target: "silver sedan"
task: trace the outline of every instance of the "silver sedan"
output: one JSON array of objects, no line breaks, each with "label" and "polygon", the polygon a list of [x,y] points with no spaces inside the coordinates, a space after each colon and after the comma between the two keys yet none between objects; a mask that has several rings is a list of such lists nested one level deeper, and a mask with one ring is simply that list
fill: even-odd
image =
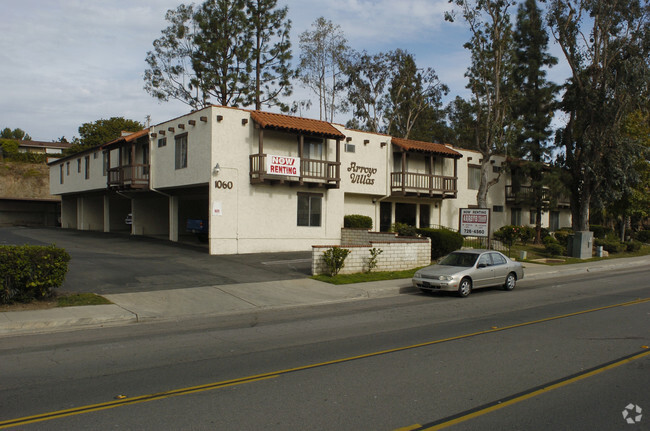
[{"label": "silver sedan", "polygon": [[506,290],[511,290],[515,288],[516,282],[524,277],[523,264],[513,261],[498,251],[469,249],[452,252],[437,263],[417,271],[412,280],[414,286],[424,291],[455,291],[462,297],[468,296],[473,289],[486,287],[501,286]]}]

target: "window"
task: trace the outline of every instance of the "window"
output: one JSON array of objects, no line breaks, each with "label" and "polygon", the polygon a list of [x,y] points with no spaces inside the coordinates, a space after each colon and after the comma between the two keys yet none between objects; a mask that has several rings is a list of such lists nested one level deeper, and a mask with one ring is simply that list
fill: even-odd
[{"label": "window", "polygon": [[478,262],[478,266],[483,265],[487,266],[491,266],[492,264],[492,262],[490,258],[490,254],[488,253],[481,255]]},{"label": "window", "polygon": [[351,153],[355,153],[355,145],[346,142],[345,145],[345,152]]},{"label": "window", "polygon": [[166,145],[166,137],[163,137],[158,139],[157,145],[160,149],[160,147],[165,147]]},{"label": "window", "polygon": [[552,231],[557,231],[559,228],[560,213],[557,211],[551,211],[549,217],[549,230]]},{"label": "window", "polygon": [[80,158],[78,159],[77,160],[77,166],[78,164],[77,169],[78,173],[82,172],[81,171],[81,158]]},{"label": "window", "polygon": [[481,177],[481,168],[478,166],[468,166],[468,188],[472,190],[478,190],[480,185]]},{"label": "window", "polygon": [[183,134],[175,137],[175,169],[179,169],[186,168],[188,163],[187,156],[188,158],[187,138],[187,134]]},{"label": "window", "polygon": [[93,155],[93,159],[97,159],[98,157],[98,152],[94,152]]},{"label": "window", "polygon": [[430,205],[428,204],[420,204],[420,221],[419,219],[420,224],[419,228],[429,228],[430,226]]},{"label": "window", "polygon": [[492,258],[493,264],[496,265],[506,264],[507,263],[505,259],[501,254],[495,253],[490,253]]},{"label": "window", "polygon": [[529,224],[536,224],[536,210],[534,209],[530,209]]},{"label": "window", "polygon": [[514,209],[511,209],[511,225],[519,226],[522,224],[521,221],[521,209],[516,208],[512,208]]},{"label": "window", "polygon": [[323,139],[317,138],[305,137],[303,141],[303,152],[302,157],[306,159],[318,160],[322,160],[323,156]]},{"label": "window", "polygon": [[66,162],[66,175],[69,176],[70,174],[70,162]]},{"label": "window", "polygon": [[62,163],[60,166],[60,184],[63,184],[64,182],[64,167]]},{"label": "window", "polygon": [[85,178],[85,179],[89,179],[90,169],[90,156],[85,156],[84,160]]},{"label": "window", "polygon": [[500,205],[494,205],[493,208],[493,212],[504,212],[504,206]]},{"label": "window", "polygon": [[298,196],[297,221],[297,226],[310,226],[312,227],[321,226],[322,198],[322,194],[299,193]]},{"label": "window", "polygon": [[501,167],[497,166],[492,166],[492,171],[497,174],[501,172]]}]

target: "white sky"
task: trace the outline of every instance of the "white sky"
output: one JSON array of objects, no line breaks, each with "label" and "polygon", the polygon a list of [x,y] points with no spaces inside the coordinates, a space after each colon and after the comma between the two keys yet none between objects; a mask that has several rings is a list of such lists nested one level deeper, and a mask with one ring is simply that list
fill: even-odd
[{"label": "white sky", "polygon": [[[174,9],[183,1],[173,0],[29,0],[13,1],[3,0],[0,7],[0,128],[22,128],[35,140],[52,141],[64,136],[69,140],[78,135],[78,128],[82,123],[118,116],[143,122],[148,114],[155,124],[190,112],[188,105],[173,101],[160,103],[143,90],[146,52],[152,49],[152,43],[167,25],[164,16],[167,9]],[[294,64],[299,56],[298,35],[307,29],[320,16],[339,24],[353,49],[373,53],[401,48],[414,53],[418,67],[433,67],[442,81],[450,87],[449,101],[457,95],[466,96],[464,73],[469,63],[469,54],[462,46],[469,38],[461,21],[453,24],[444,21],[443,16],[450,6],[447,0],[278,0],[279,5],[288,5],[292,28]],[[310,98],[317,105],[317,99],[297,84],[288,102]],[[557,66],[549,76],[560,84],[567,75]],[[313,110],[304,116],[318,118],[318,112]],[[350,117],[344,113],[337,121],[344,122]]]}]

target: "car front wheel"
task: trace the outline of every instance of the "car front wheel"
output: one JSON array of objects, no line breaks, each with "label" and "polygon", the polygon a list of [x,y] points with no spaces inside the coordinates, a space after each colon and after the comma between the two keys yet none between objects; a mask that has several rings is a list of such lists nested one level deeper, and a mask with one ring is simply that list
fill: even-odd
[{"label": "car front wheel", "polygon": [[514,273],[510,273],[507,277],[504,286],[503,286],[505,290],[510,291],[514,289],[516,285],[516,277]]},{"label": "car front wheel", "polygon": [[460,283],[458,290],[458,295],[463,298],[468,296],[470,294],[471,290],[471,282],[468,278],[464,278]]}]

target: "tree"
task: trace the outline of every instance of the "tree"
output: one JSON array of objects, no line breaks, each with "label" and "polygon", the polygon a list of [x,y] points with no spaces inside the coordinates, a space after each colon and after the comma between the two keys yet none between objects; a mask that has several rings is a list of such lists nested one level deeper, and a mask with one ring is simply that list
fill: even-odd
[{"label": "tree", "polygon": [[535,0],[526,0],[518,9],[516,29],[513,36],[514,43],[513,70],[512,84],[514,88],[514,95],[512,99],[512,117],[517,123],[514,154],[529,162],[519,164],[519,168],[513,170],[513,174],[520,173],[519,181],[530,182],[531,193],[522,195],[526,197],[521,203],[534,209],[536,214],[536,244],[541,243],[541,213],[549,208],[545,174],[549,170],[545,162],[550,161],[550,147],[549,140],[553,132],[550,127],[555,107],[554,100],[557,86],[547,81],[545,68],[557,65],[557,59],[548,53],[548,36],[545,30],[541,12]]},{"label": "tree", "polygon": [[298,73],[301,81],[317,95],[319,100],[319,119],[333,122],[335,113],[345,109],[344,104],[336,98],[344,88],[344,81],[341,76],[350,53],[350,49],[339,25],[334,24],[323,17],[319,17],[312,25],[313,30],[307,30],[300,35],[300,44],[301,52]]},{"label": "tree", "polygon": [[101,119],[91,123],[84,123],[78,130],[81,137],[73,139],[73,145],[67,149],[64,150],[64,154],[68,155],[76,153],[92,147],[107,143],[120,137],[123,131],[134,132],[142,130],[145,127],[139,122],[121,117],[112,117],[108,119]]},{"label": "tree", "polygon": [[638,152],[638,140],[623,134],[624,121],[631,112],[642,107],[647,96],[650,42],[649,32],[650,4],[637,0],[553,0],[550,4],[549,21],[554,37],[560,46],[572,73],[565,87],[562,108],[568,115],[567,125],[557,133],[556,144],[564,151],[563,160],[570,177],[569,187],[571,192],[572,226],[575,231],[587,231],[589,227],[589,211],[593,199],[600,207],[605,200],[615,200],[628,190],[631,178],[635,171],[632,166]]},{"label": "tree", "polygon": [[223,106],[253,105],[256,109],[261,109],[262,105],[287,108],[278,97],[290,95],[292,73],[288,66],[291,56],[289,37],[290,21],[286,19],[287,7],[275,11],[277,0],[207,0],[198,7],[181,5],[175,10],[169,10],[166,15],[169,26],[162,31],[163,35],[154,41],[154,50],[148,52],[146,61],[149,67],[145,71],[145,90],[160,101],[179,100],[196,109],[209,105],[212,97]]},{"label": "tree", "polygon": [[261,109],[263,105],[280,107],[282,111],[286,111],[290,108],[278,99],[279,96],[290,96],[292,92],[291,78],[293,74],[290,68],[291,52],[291,44],[289,34],[292,22],[286,18],[288,11],[287,6],[276,10],[277,0],[247,0],[247,13],[252,31],[252,58],[254,62],[254,74],[253,78],[254,88],[247,104],[253,105],[257,111]]},{"label": "tree", "polygon": [[[397,50],[391,55],[393,66],[396,71],[390,84],[386,109],[387,125],[387,133],[397,137],[407,138],[411,137],[429,141],[434,137],[427,135],[426,129],[431,126],[431,122],[438,122],[443,116],[440,111],[442,97],[449,91],[446,85],[441,83],[433,68],[419,69],[412,54],[401,50]],[[413,136],[414,131],[418,131],[418,136]]]},{"label": "tree", "polygon": [[458,96],[454,100],[449,103],[445,110],[447,119],[449,124],[449,129],[445,142],[463,148],[477,150],[476,141],[476,129],[477,123],[473,104]]},{"label": "tree", "polygon": [[[493,155],[506,153],[506,145],[509,139],[510,121],[509,89],[508,85],[511,74],[511,66],[512,30],[508,10],[511,5],[510,0],[449,0],[460,8],[461,15],[469,27],[471,39],[463,46],[471,52],[471,64],[465,75],[469,80],[467,87],[472,91],[472,102],[475,119],[475,146],[482,154],[480,183],[477,195],[478,208],[487,208],[487,194],[490,187],[499,181],[499,176],[488,181],[488,174],[491,170],[490,160]],[[454,13],[445,13],[445,19],[453,22],[455,18]]]},{"label": "tree", "polygon": [[28,141],[32,139],[26,132],[19,128],[11,129],[7,127],[0,132],[0,139],[8,139],[23,140]]},{"label": "tree", "polygon": [[146,61],[149,67],[144,74],[145,85],[144,89],[152,96],[160,101],[178,100],[189,105],[194,109],[200,109],[208,104],[208,97],[203,90],[205,84],[201,82],[192,67],[193,53],[197,50],[194,40],[198,32],[195,17],[195,12],[192,5],[187,6],[182,4],[175,10],[168,10],[165,17],[170,24],[166,29],[162,30],[162,36],[153,42],[154,50],[147,53]]}]

